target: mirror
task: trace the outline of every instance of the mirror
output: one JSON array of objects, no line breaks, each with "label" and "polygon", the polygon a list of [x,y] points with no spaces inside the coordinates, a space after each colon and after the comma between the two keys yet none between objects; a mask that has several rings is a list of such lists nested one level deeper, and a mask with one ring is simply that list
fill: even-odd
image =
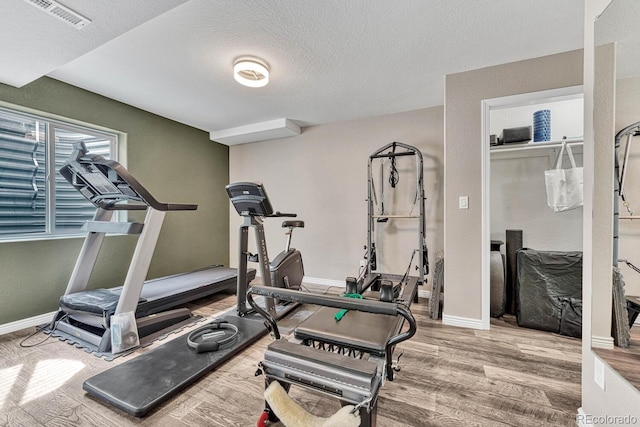
[{"label": "mirror", "polygon": [[[594,150],[594,234],[598,232],[596,218],[604,219],[611,218],[614,231],[608,244],[604,243],[602,248],[594,248],[593,259],[605,275],[610,267],[617,264],[625,284],[624,295],[620,301],[612,297],[611,282],[603,283],[594,279],[592,305],[592,345],[597,353],[607,360],[607,353],[597,350],[607,344],[605,337],[613,336],[617,343],[624,340],[622,335],[611,331],[618,329],[611,315],[612,306],[625,303],[625,299],[640,295],[640,208],[640,126],[637,133],[633,125],[640,122],[640,57],[637,53],[640,46],[640,30],[637,25],[640,15],[640,3],[636,0],[613,0],[595,23],[594,135],[595,139]],[[630,348],[622,353],[640,355],[640,325],[631,326]],[[625,377],[625,369],[634,368],[638,363],[615,366],[609,363]],[[623,198],[613,191],[617,181],[622,187]],[[613,150],[619,133],[619,150]],[[619,167],[612,178],[611,172],[615,170],[616,156]]]}]

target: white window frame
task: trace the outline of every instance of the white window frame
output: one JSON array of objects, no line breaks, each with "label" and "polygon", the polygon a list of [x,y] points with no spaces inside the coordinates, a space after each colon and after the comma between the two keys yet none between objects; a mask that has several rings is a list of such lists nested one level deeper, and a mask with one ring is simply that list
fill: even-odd
[{"label": "white window frame", "polygon": [[[55,175],[59,172],[50,166],[55,164],[55,152],[52,148],[55,144],[56,130],[60,130],[80,133],[84,132],[105,138],[109,141],[110,159],[123,163],[120,154],[126,139],[126,134],[122,132],[96,125],[35,110],[0,102],[0,114],[5,113],[20,115],[33,120],[44,122],[46,126],[45,157],[45,189],[46,193],[45,200],[45,231],[41,233],[20,233],[0,235],[0,243],[9,242],[47,240],[83,237],[87,234],[79,229],[75,232],[64,231],[56,233],[56,214]],[[126,221],[126,212],[116,211],[113,220],[118,221]]]}]

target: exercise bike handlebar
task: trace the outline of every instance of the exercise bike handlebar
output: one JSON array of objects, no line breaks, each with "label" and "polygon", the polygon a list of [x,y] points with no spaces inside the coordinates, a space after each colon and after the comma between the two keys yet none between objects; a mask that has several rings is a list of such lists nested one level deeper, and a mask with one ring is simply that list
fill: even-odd
[{"label": "exercise bike handlebar", "polygon": [[278,211],[275,212],[271,214],[267,215],[265,216],[267,217],[297,217],[297,214],[293,213],[282,213]]},{"label": "exercise bike handlebar", "polygon": [[386,370],[387,379],[393,381],[392,356],[393,347],[399,343],[409,339],[416,333],[417,327],[415,319],[410,311],[405,305],[398,303],[356,299],[298,291],[289,289],[260,286],[255,285],[247,293],[247,301],[253,309],[266,319],[276,339],[281,338],[276,321],[271,314],[267,312],[254,301],[253,294],[285,301],[304,303],[377,314],[383,314],[403,317],[408,323],[409,329],[390,338],[385,345]]}]

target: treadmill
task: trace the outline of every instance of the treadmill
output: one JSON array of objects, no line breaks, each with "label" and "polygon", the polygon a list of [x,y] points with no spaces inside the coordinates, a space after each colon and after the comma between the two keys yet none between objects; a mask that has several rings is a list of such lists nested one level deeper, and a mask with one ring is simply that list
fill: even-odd
[{"label": "treadmill", "polygon": [[[222,291],[234,292],[238,276],[237,269],[213,266],[186,273],[145,281],[166,212],[197,210],[197,204],[160,203],[118,162],[106,159],[99,155],[90,155],[84,143],[79,142],[59,172],[69,183],[97,208],[93,220],[85,223],[82,230],[88,232],[64,294],[60,299],[58,311],[48,327],[48,332],[99,355],[112,355],[111,317],[123,313],[134,313],[138,337],[144,337],[190,318],[192,313],[186,308],[175,308],[188,302]],[[87,290],[87,285],[105,237],[107,233],[139,235],[138,240],[123,286],[113,288]],[[111,221],[114,212],[119,210],[131,211],[146,210],[144,223]],[[256,276],[255,268],[247,271],[247,278],[250,282]]]},{"label": "treadmill", "polygon": [[[286,281],[276,280],[271,284],[271,275],[285,274],[302,268],[285,261],[273,265],[269,261],[262,219],[266,217],[295,216],[274,211],[264,188],[261,184],[241,182],[227,185],[226,190],[232,203],[244,220],[239,229],[237,292],[235,312],[224,312],[216,316],[210,323],[175,338],[130,360],[121,363],[86,380],[83,384],[83,389],[94,398],[134,416],[142,417],[239,353],[266,335],[268,330],[261,312],[255,310],[247,299],[249,284],[255,275],[255,270],[247,267],[249,260],[259,262],[263,287],[277,289]],[[293,310],[298,304],[294,301],[288,300],[276,301],[272,298],[261,298],[252,302],[263,312],[268,313],[274,319],[279,319]],[[248,237],[250,228],[254,230],[258,255],[253,257],[248,251]],[[227,332],[222,335],[214,336],[221,333],[220,329]],[[273,272],[279,267],[280,273]],[[276,260],[283,259],[279,255]]]}]

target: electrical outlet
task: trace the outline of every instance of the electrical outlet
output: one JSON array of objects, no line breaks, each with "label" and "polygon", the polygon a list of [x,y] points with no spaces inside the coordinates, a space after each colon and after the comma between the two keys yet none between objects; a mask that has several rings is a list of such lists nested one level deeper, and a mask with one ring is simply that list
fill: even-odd
[{"label": "electrical outlet", "polygon": [[603,390],[605,390],[605,368],[604,364],[601,360],[594,356],[594,380],[597,385]]}]

